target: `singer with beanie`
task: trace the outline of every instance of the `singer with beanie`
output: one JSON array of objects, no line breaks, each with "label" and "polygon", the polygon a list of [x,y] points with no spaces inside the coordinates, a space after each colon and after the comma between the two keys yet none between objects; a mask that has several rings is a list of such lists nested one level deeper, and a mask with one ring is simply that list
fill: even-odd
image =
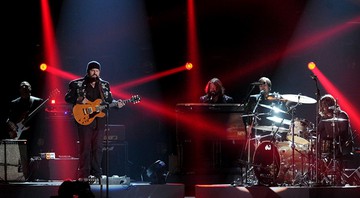
[{"label": "singer with beanie", "polygon": [[[79,145],[79,155],[78,178],[81,181],[95,181],[96,178],[101,183],[102,170],[101,165],[103,149],[103,139],[105,134],[106,116],[96,116],[97,114],[90,119],[82,123],[77,120],[76,125],[77,125]],[[86,73],[84,77],[70,81],[68,85],[68,90],[65,95],[65,101],[70,104],[80,106],[84,104],[88,105],[94,104],[94,108],[97,101],[101,101],[100,105],[113,106],[119,108],[123,107],[126,104],[121,100],[115,100],[112,95],[109,82],[106,81],[100,78],[101,66],[99,62],[95,61],[91,61],[87,64]]]}]

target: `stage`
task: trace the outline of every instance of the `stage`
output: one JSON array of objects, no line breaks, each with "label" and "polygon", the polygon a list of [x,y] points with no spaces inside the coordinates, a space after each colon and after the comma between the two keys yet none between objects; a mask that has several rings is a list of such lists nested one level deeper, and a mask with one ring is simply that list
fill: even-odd
[{"label": "stage", "polygon": [[253,198],[310,198],[331,197],[335,197],[358,198],[360,194],[360,186],[319,187],[297,187],[293,186],[283,187],[272,187],[260,186],[240,187],[234,186],[227,184],[218,184],[216,185],[196,185],[196,198],[226,198],[230,197]]},{"label": "stage", "polygon": [[[102,197],[106,197],[143,198],[147,197],[166,198],[226,198],[230,197],[253,198],[307,198],[332,197],[338,197],[355,198],[359,197],[360,191],[360,186],[352,186],[348,185],[344,186],[323,186],[319,187],[297,186],[277,187],[255,186],[237,186],[229,184],[195,184],[195,195],[185,195],[185,185],[181,183],[176,183],[158,184],[152,185],[148,183],[131,183],[128,185],[100,185],[96,184],[90,185],[92,191],[97,198]],[[58,190],[63,181],[51,181],[47,182],[12,182],[0,184],[1,198],[26,198],[30,197],[43,198],[55,198],[58,194]]]},{"label": "stage", "polygon": [[[148,183],[132,183],[128,185],[100,185],[96,184],[90,185],[92,191],[96,198],[103,197],[122,197],[126,198],[147,197],[158,197],[185,198],[184,192],[185,192],[183,184],[175,183],[169,183],[161,185],[156,184],[152,185]],[[43,198],[57,197],[59,188],[63,181],[50,181],[48,182],[11,182],[0,184],[0,190],[1,194],[0,197],[5,198],[26,198],[30,197]]]}]

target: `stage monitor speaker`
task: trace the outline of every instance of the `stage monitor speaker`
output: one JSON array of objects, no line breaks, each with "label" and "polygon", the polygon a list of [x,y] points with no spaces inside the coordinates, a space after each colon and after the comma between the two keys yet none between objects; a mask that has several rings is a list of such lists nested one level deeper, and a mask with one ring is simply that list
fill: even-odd
[{"label": "stage monitor speaker", "polygon": [[[127,175],[129,174],[128,165],[128,143],[125,141],[109,141],[108,144],[108,158],[106,162],[106,147],[105,144],[106,143],[104,140],[104,145],[102,162],[102,166],[103,174],[109,173],[107,175],[108,177],[115,175],[122,176]],[[106,163],[107,161],[108,163],[108,167],[109,167],[108,171],[106,171]]]},{"label": "stage monitor speaker", "polygon": [[27,149],[26,140],[14,140],[8,139],[10,140],[2,140],[0,143],[0,177],[5,181],[25,181],[25,178],[24,171],[27,167]]},{"label": "stage monitor speaker", "polygon": [[78,158],[64,158],[46,159],[36,158],[32,163],[32,171],[34,180],[42,181],[45,180],[73,180],[77,179],[77,175],[78,165],[79,161]]}]

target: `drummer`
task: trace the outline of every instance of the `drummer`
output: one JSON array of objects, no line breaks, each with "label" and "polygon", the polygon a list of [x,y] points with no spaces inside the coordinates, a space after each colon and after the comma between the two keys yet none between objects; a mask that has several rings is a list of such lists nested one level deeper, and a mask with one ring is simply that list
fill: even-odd
[{"label": "drummer", "polygon": [[348,114],[340,108],[336,100],[333,96],[329,94],[325,94],[320,98],[319,105],[319,120],[317,129],[318,133],[317,134],[320,141],[318,141],[318,152],[324,162],[328,163],[328,167],[332,168],[336,161],[336,170],[331,170],[337,173],[334,178],[334,184],[342,184],[342,173],[344,169],[344,162],[345,158],[350,158],[352,154],[353,150],[354,142],[352,131]]},{"label": "drummer", "polygon": [[[323,155],[331,155],[328,157],[332,157],[333,151],[337,157],[339,157],[350,154],[353,150],[353,145],[354,141],[349,118],[347,113],[341,109],[335,98],[329,94],[325,94],[320,98],[319,109],[320,120],[318,126],[318,133],[320,136],[321,143],[320,146],[321,146],[320,150]],[[334,151],[333,146],[334,142],[336,146],[335,151]]]},{"label": "drummer", "polygon": [[[245,105],[245,114],[244,121],[248,134],[250,133],[252,137],[260,137],[260,141],[269,140],[276,140],[278,139],[283,140],[286,135],[289,127],[283,126],[288,123],[283,122],[287,119],[283,118],[287,115],[287,111],[285,103],[281,99],[280,93],[272,92],[271,87],[272,87],[272,83],[270,79],[266,77],[261,77],[256,83],[252,83],[253,86],[258,85],[259,89],[259,94],[251,95]],[[277,122],[273,122],[275,121],[267,118],[275,118],[279,118]]]}]

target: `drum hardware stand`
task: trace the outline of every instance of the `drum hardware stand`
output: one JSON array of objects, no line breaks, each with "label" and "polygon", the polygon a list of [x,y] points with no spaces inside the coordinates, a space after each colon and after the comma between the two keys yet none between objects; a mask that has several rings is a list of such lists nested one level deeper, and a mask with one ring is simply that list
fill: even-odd
[{"label": "drum hardware stand", "polygon": [[316,122],[315,120],[314,128],[316,132],[315,149],[315,174],[314,172],[315,178],[315,185],[319,185],[319,147],[320,136],[318,133],[318,131],[317,126],[320,119],[319,118],[319,104],[321,95],[320,90],[318,85],[317,76],[313,74],[311,74],[311,78],[315,81],[316,89],[316,94],[315,92],[316,98],[316,112],[315,110],[316,116]]},{"label": "drum hardware stand", "polygon": [[[316,145],[313,145],[311,141],[310,140],[310,145],[308,155],[308,164],[309,162],[308,171],[308,179],[309,179],[308,183],[310,187],[313,183],[316,170],[315,171],[317,161],[317,157],[316,159],[314,155],[314,150],[316,153],[317,149],[312,147]],[[316,139],[315,141],[317,141]]]},{"label": "drum hardware stand", "polygon": [[[291,143],[292,155],[292,162],[291,164],[293,176],[292,181],[293,186],[295,182],[295,139],[294,137],[295,133],[294,129],[295,130],[294,118],[296,107],[302,103],[297,102],[296,105],[290,107],[288,111],[290,114],[291,112],[291,126],[290,124],[291,130],[290,130],[292,137]],[[300,95],[299,93],[299,97],[300,99]]]},{"label": "drum hardware stand", "polygon": [[[248,175],[251,173],[249,172],[253,172],[253,167],[248,168],[251,164],[251,143],[250,145],[251,139],[251,132],[250,130],[246,130],[247,134],[247,139],[245,147],[248,151],[247,154],[247,162],[245,168],[245,183],[248,183]],[[255,107],[253,109],[252,114],[246,115],[242,115],[242,117],[254,117],[250,126],[254,126],[256,123],[257,119],[261,119],[258,117],[256,117],[260,114],[256,114],[256,111],[258,106],[260,102],[264,92],[262,91],[261,90],[259,96],[257,99]],[[248,103],[249,101],[250,95],[256,86],[256,84],[252,84],[250,91],[248,91],[247,95],[245,98],[244,103]],[[257,131],[255,128],[255,136],[256,138]],[[248,123],[245,123],[245,127],[247,124]],[[256,175],[252,174],[253,177]],[[243,174],[242,177],[244,177]],[[238,180],[237,178],[236,182]]]},{"label": "drum hardware stand", "polygon": [[[247,138],[246,147],[248,151],[247,154],[247,164],[245,170],[245,183],[248,183],[248,177],[251,171],[252,173],[253,171],[253,167],[249,167],[251,163],[251,130],[247,130],[246,128],[247,136]],[[241,116],[244,117],[251,117],[253,118],[250,126],[256,126],[257,124],[257,120],[262,118],[259,118],[258,115],[260,114],[257,114],[257,107],[258,107],[261,100],[263,94],[261,92],[252,111],[252,114],[246,115]],[[255,129],[255,139],[257,134],[257,129]],[[257,146],[257,142],[256,141],[255,147]],[[254,174],[252,174],[252,177],[254,177]],[[254,89],[254,86],[253,87]]]},{"label": "drum hardware stand", "polygon": [[[305,156],[307,155],[305,154],[301,151],[295,148],[295,151],[299,153],[301,157],[301,171],[300,178],[297,180],[296,180],[294,175],[294,182],[297,181],[298,181],[300,186],[305,184],[306,185],[308,185],[308,182],[305,180],[309,177],[306,176],[309,176],[309,170],[305,173],[304,165],[305,161],[304,158],[307,158],[309,161],[309,156]],[[295,165],[296,164],[292,165],[295,166]]]},{"label": "drum hardware stand", "polygon": [[[329,163],[330,169],[330,175],[333,175],[332,179],[331,184],[334,185],[338,184],[336,180],[337,179],[343,180],[342,176],[344,175],[343,172],[342,167],[340,163],[336,158],[336,153],[337,155],[336,149],[336,145],[338,144],[340,154],[342,153],[341,144],[341,138],[339,133],[339,139],[338,143],[337,144],[336,138],[336,121],[335,121],[337,117],[336,115],[338,111],[337,106],[337,102],[335,99],[335,108],[333,112],[333,119],[331,123],[333,136],[332,141],[332,150],[333,150],[332,154],[332,158]],[[337,178],[338,175],[341,178]],[[340,173],[338,172],[339,170],[340,172]]]},{"label": "drum hardware stand", "polygon": [[[258,144],[258,139],[255,134],[255,138],[251,138],[251,131],[249,130],[247,130],[247,139],[245,147],[246,150],[247,148],[247,161],[245,165],[245,172],[246,173],[242,174],[243,179],[245,176],[245,183],[248,184],[250,183],[248,181],[249,177],[253,177],[256,175],[252,174],[253,168],[253,166],[251,160],[251,141],[254,140],[255,140],[255,144],[254,142],[255,148]],[[241,117],[254,117],[254,119],[253,123],[256,123],[256,120],[259,119],[256,114],[252,113],[254,114],[244,115]],[[240,179],[238,179],[235,181],[233,182],[239,183],[238,180]],[[256,130],[258,129],[254,129]],[[256,131],[255,132],[256,135]],[[252,167],[249,167],[250,166]]]}]

